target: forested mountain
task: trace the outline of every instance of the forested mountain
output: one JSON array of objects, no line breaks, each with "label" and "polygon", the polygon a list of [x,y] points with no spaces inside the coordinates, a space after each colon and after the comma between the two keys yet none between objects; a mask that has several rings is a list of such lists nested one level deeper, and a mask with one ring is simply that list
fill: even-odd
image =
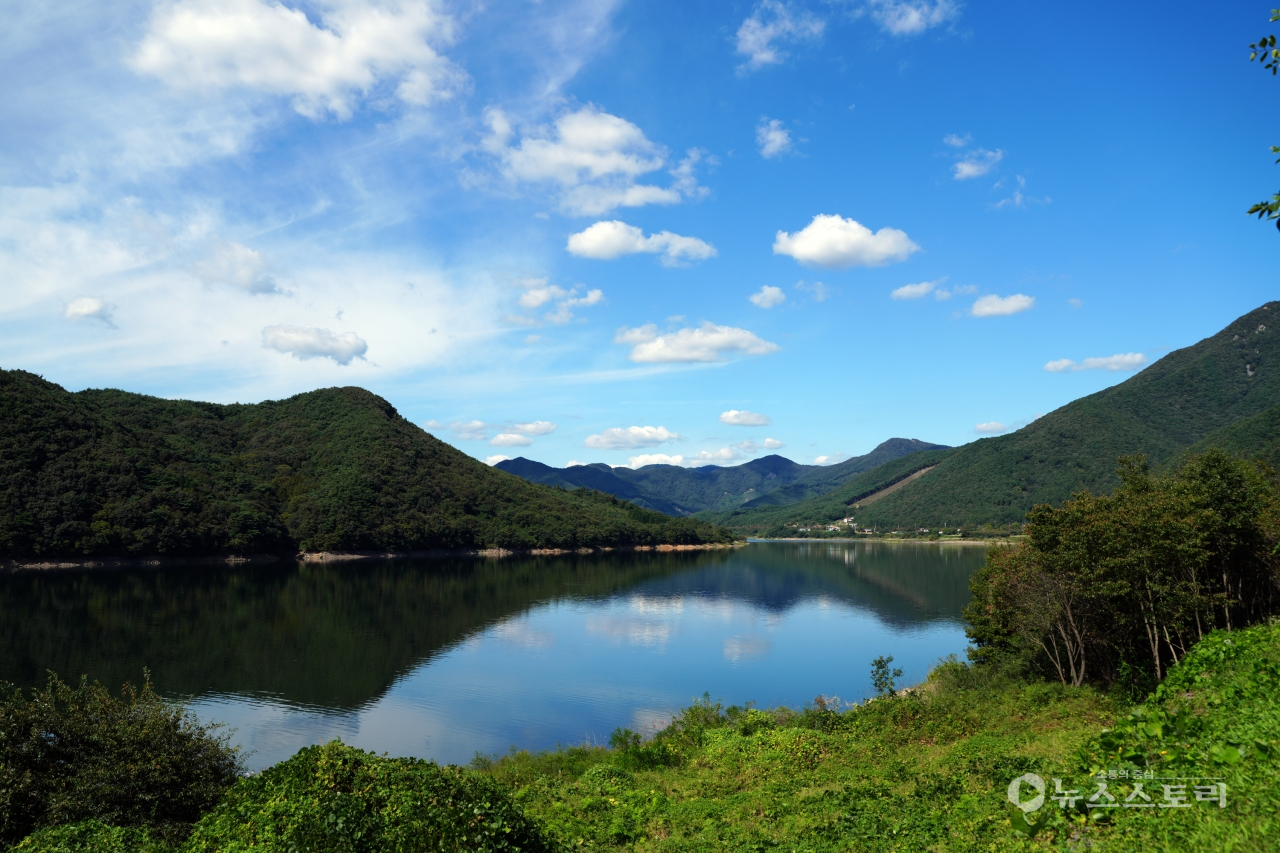
[{"label": "forested mountain", "polygon": [[0,559],[287,552],[298,550],[402,550],[486,547],[529,548],[728,541],[729,533],[690,519],[673,519],[594,491],[551,489],[493,469],[443,443],[400,416],[388,402],[360,388],[331,388],[249,406],[167,400],[113,390],[71,392],[24,371],[0,371]]},{"label": "forested mountain", "polygon": [[686,515],[705,510],[729,510],[742,506],[760,506],[789,504],[829,492],[863,472],[910,453],[944,447],[913,439],[894,438],[884,442],[869,453],[830,466],[802,465],[775,454],[734,466],[706,466],[691,468],[672,465],[648,465],[635,470],[598,463],[560,469],[522,458],[499,462],[496,467],[534,482],[562,487],[595,489],[671,515]]},{"label": "forested mountain", "polygon": [[[783,532],[788,526],[852,516],[859,525],[887,529],[948,526],[1015,526],[1035,504],[1060,502],[1081,489],[1107,494],[1120,483],[1115,473],[1119,456],[1144,453],[1156,469],[1171,467],[1186,454],[1216,446],[1238,455],[1280,464],[1280,302],[1271,302],[1239,318],[1220,332],[1192,346],[1172,352],[1123,383],[1067,404],[1014,433],[975,442],[934,457],[922,452],[868,472],[846,490],[791,506],[783,511],[744,508],[729,515],[707,516],[742,532]],[[919,478],[854,509],[855,493],[878,482],[893,483],[910,469],[926,468],[925,462],[937,463]]]}]

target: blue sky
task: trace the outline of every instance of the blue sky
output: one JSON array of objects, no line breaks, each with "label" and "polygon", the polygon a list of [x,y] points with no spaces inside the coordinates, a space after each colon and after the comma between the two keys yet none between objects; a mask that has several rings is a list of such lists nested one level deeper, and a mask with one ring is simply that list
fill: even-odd
[{"label": "blue sky", "polygon": [[1110,384],[1273,298],[1280,233],[1243,212],[1280,185],[1268,146],[1280,143],[1279,82],[1248,60],[1248,44],[1273,29],[1265,3],[958,3],[947,0],[829,0],[745,3],[506,2],[167,0],[155,2],[7,4],[0,50],[0,367],[28,369],[69,388],[112,387],[170,397],[249,403],[333,385],[362,385],[388,398],[406,416],[478,459],[522,455],[558,466],[570,462],[732,464],[774,451],[804,463],[839,461],[897,435],[956,445],[1009,429]]}]

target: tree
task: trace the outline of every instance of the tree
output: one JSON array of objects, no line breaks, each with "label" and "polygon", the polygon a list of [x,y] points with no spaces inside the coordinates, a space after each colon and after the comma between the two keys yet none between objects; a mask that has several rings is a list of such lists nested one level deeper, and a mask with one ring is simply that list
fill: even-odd
[{"label": "tree", "polygon": [[[1257,60],[1275,76],[1280,65],[1280,47],[1277,47],[1277,39],[1274,34],[1265,37],[1250,46],[1252,51],[1250,61]],[[1255,214],[1261,219],[1276,221],[1276,227],[1280,230],[1280,192],[1267,201],[1260,202],[1254,205],[1246,212],[1251,215]],[[1274,9],[1270,18],[1271,22],[1280,21],[1280,9]],[[1280,147],[1272,146],[1270,151],[1274,154],[1280,154]],[[1280,158],[1275,162],[1280,163]]]}]

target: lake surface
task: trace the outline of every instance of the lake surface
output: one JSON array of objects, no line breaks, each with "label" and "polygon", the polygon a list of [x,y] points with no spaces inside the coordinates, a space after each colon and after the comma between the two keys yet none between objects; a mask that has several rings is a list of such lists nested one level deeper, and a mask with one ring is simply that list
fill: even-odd
[{"label": "lake surface", "polygon": [[0,575],[0,680],[39,686],[50,669],[69,682],[83,674],[115,688],[149,670],[158,689],[168,696],[189,696],[199,717],[226,722],[256,769],[280,761],[306,745],[335,738],[366,749],[460,763],[515,746],[536,750],[586,742],[604,743],[619,725],[649,733],[704,692],[723,703],[799,707],[820,695],[858,702],[871,694],[870,661],[889,654],[905,672],[898,684],[918,682],[938,659],[966,648],[961,611],[968,599],[967,579],[986,559],[983,547],[917,543],[769,542],[729,551],[454,560],[437,560],[81,572],[25,572]]}]

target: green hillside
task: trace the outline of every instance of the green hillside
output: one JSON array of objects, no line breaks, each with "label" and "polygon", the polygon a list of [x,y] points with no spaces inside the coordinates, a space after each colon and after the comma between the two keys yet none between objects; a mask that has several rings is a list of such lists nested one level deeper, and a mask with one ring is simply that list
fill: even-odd
[{"label": "green hillside", "polygon": [[689,519],[673,519],[596,492],[551,489],[493,469],[440,442],[399,415],[388,402],[360,388],[331,388],[253,405],[224,405],[160,399],[113,390],[71,392],[24,371],[0,371],[0,559],[163,555],[190,556],[319,550],[402,550],[487,547],[563,547],[728,541],[729,533]]},{"label": "green hillside", "polygon": [[[1125,382],[1073,402],[1008,435],[976,441],[943,455],[935,468],[902,489],[850,512],[847,490],[792,506],[787,512],[745,509],[729,516],[709,516],[741,532],[764,531],[782,523],[826,521],[851,515],[859,525],[884,529],[949,526],[1014,527],[1036,503],[1058,503],[1080,489],[1109,493],[1118,483],[1115,472],[1118,457],[1143,452],[1155,467],[1168,467],[1189,450],[1217,446],[1236,454],[1280,462],[1280,327],[1280,302],[1269,303],[1243,316],[1217,334],[1168,355]],[[876,468],[859,478],[869,483],[880,475]],[[885,480],[902,469],[885,466]],[[892,464],[899,467],[915,457],[907,457]]]}]

